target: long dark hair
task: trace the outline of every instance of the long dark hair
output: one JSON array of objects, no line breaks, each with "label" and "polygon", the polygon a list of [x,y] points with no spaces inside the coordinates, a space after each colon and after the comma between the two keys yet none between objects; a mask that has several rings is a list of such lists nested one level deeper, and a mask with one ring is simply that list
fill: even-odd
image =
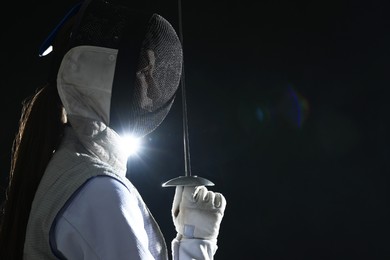
[{"label": "long dark hair", "polygon": [[23,259],[23,251],[27,225],[33,200],[40,181],[49,162],[54,152],[57,148],[61,140],[66,123],[66,119],[63,106],[58,94],[56,83],[56,75],[61,61],[64,54],[67,50],[70,32],[75,18],[71,18],[63,27],[58,34],[53,45],[57,48],[52,59],[52,65],[48,77],[48,83],[37,89],[35,93],[22,102],[22,111],[19,123],[19,128],[13,141],[10,172],[8,178],[8,186],[6,192],[6,197],[1,208],[0,217],[0,259],[9,260],[16,260]]},{"label": "long dark hair", "polygon": [[54,82],[48,84],[38,89],[34,95],[26,99],[23,103],[22,112],[19,124],[19,129],[15,137],[12,149],[11,169],[9,175],[9,182],[4,203],[1,214],[0,239],[0,259],[23,259],[23,249],[27,224],[33,199],[38,186],[47,165],[59,143],[64,129],[64,117],[63,108]]}]

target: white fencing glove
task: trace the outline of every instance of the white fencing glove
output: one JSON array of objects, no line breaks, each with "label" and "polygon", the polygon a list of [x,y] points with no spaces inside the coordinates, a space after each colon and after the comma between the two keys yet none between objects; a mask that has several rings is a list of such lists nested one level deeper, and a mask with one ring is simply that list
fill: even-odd
[{"label": "white fencing glove", "polygon": [[220,226],[226,206],[226,198],[220,193],[216,193],[207,190],[206,186],[199,186],[195,187],[191,186],[176,186],[172,209],[172,214],[173,220],[176,230],[182,237],[187,238],[210,239],[216,239],[219,233]]}]

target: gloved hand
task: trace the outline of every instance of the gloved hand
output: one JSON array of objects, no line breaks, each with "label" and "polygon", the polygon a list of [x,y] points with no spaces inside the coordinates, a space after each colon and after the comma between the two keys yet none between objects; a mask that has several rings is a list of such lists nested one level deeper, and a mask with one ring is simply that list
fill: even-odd
[{"label": "gloved hand", "polygon": [[216,193],[207,190],[206,186],[199,186],[195,187],[191,186],[176,186],[172,209],[172,215],[174,224],[177,232],[181,235],[186,238],[211,239],[216,239],[219,233],[220,226],[226,206],[226,198],[220,193]]}]

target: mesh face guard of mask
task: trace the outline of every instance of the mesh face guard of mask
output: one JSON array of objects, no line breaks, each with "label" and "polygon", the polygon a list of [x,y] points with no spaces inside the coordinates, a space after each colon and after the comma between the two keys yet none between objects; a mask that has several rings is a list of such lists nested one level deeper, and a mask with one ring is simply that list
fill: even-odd
[{"label": "mesh face guard of mask", "polygon": [[158,14],[146,14],[131,9],[119,0],[87,0],[81,4],[76,5],[64,18],[61,22],[49,36],[41,47],[40,54],[50,45],[63,24],[72,18],[74,21],[67,47],[55,55],[62,57],[66,51],[74,47],[86,45],[117,49],[118,53],[112,85],[109,126],[119,134],[128,133],[138,136],[143,136],[151,132],[161,124],[172,106],[179,83],[182,70],[182,47],[179,39],[171,24]]}]

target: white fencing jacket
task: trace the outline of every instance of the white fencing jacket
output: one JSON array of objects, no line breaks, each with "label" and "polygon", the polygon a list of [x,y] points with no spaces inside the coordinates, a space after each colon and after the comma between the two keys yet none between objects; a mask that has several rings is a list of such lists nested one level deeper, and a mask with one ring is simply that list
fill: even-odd
[{"label": "white fencing jacket", "polygon": [[[124,169],[125,161],[113,159],[112,154],[105,156],[106,161],[102,161],[96,156],[88,152],[80,143],[72,128],[68,127],[61,147],[56,151],[47,169],[34,199],[27,230],[24,255],[26,259],[105,259],[109,260],[136,259],[168,259],[164,238],[159,228],[135,187],[126,179]],[[217,246],[215,241],[192,239],[172,240],[172,259],[213,259]],[[111,160],[111,164],[106,163]],[[102,138],[108,140],[111,138]]]}]

